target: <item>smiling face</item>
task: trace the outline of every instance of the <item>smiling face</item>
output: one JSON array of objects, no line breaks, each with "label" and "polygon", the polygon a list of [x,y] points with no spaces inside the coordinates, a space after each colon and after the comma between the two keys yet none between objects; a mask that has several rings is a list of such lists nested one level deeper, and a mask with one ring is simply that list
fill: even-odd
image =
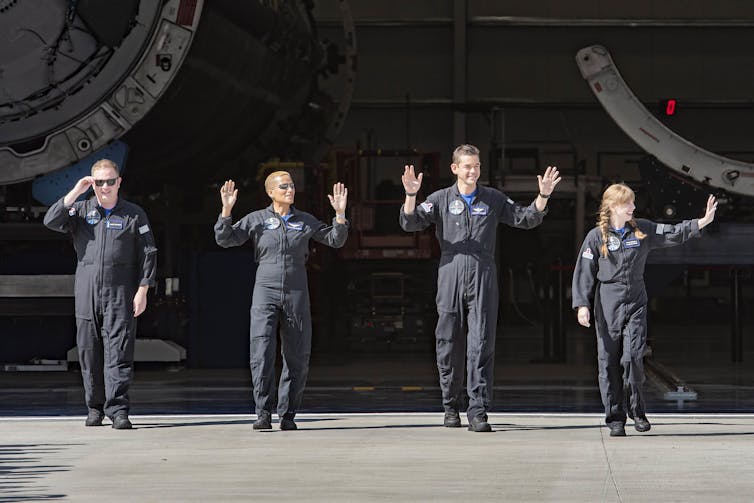
[{"label": "smiling face", "polygon": [[633,220],[633,213],[635,209],[634,199],[632,199],[625,203],[612,205],[610,207],[611,217],[614,223],[618,224],[619,228],[624,226],[627,221]]},{"label": "smiling face", "polygon": [[[109,209],[115,206],[117,202],[119,189],[121,182],[121,178],[118,174],[117,170],[110,165],[103,164],[92,170],[92,176],[95,181],[93,188],[96,197],[100,206]],[[102,183],[102,181],[110,181],[115,180],[114,184]],[[98,180],[102,186],[97,185]]]},{"label": "smiling face", "polygon": [[458,162],[451,164],[451,170],[453,174],[457,176],[457,182],[459,189],[465,192],[473,192],[476,186],[481,173],[481,165],[478,155],[460,155],[458,158]]},{"label": "smiling face", "polygon": [[268,184],[267,191],[269,196],[274,204],[286,206],[290,206],[294,203],[295,193],[295,186],[291,177],[287,174],[281,174],[270,179]]}]

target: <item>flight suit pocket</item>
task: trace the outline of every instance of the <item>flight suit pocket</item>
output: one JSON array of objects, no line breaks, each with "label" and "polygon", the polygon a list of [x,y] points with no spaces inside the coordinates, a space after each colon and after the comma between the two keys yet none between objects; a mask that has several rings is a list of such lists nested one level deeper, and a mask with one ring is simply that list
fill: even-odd
[{"label": "flight suit pocket", "polygon": [[609,282],[614,281],[619,272],[617,264],[612,261],[611,257],[600,257],[598,260],[598,264],[597,279],[601,282]]},{"label": "flight suit pocket", "polygon": [[110,263],[115,264],[128,264],[133,263],[137,255],[135,253],[133,237],[130,233],[122,231],[109,231],[107,232],[118,233],[110,236]]}]

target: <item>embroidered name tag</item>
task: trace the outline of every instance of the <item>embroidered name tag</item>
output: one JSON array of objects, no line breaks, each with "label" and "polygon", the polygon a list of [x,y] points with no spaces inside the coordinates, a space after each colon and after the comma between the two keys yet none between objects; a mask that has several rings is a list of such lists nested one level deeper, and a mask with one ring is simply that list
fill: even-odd
[{"label": "embroidered name tag", "polygon": [[487,207],[483,206],[475,206],[473,207],[472,208],[472,215],[477,216],[485,216],[489,213]]},{"label": "embroidered name tag", "polygon": [[301,231],[303,228],[303,222],[293,222],[289,221],[288,223],[287,221],[287,227],[292,230],[296,230]]},{"label": "embroidered name tag", "polygon": [[117,230],[122,230],[124,226],[124,222],[123,218],[116,216],[112,216],[106,220],[106,229]]},{"label": "embroidered name tag", "polygon": [[640,241],[637,239],[627,239],[624,243],[624,248],[635,248],[640,246]]}]

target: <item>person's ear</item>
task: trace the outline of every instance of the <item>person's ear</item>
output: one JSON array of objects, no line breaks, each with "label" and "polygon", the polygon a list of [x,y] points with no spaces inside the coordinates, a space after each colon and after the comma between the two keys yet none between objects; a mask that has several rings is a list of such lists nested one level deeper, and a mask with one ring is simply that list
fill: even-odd
[{"label": "person's ear", "polygon": [[457,174],[458,169],[458,165],[454,163],[452,163],[450,167],[453,174]]}]

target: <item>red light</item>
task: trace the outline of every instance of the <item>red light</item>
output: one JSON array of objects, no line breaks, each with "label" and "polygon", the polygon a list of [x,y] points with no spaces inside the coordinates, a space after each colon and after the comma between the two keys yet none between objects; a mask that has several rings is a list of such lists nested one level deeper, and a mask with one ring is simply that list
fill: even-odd
[{"label": "red light", "polygon": [[667,99],[665,105],[665,115],[668,116],[672,116],[675,114],[676,106],[676,100],[674,99]]}]

